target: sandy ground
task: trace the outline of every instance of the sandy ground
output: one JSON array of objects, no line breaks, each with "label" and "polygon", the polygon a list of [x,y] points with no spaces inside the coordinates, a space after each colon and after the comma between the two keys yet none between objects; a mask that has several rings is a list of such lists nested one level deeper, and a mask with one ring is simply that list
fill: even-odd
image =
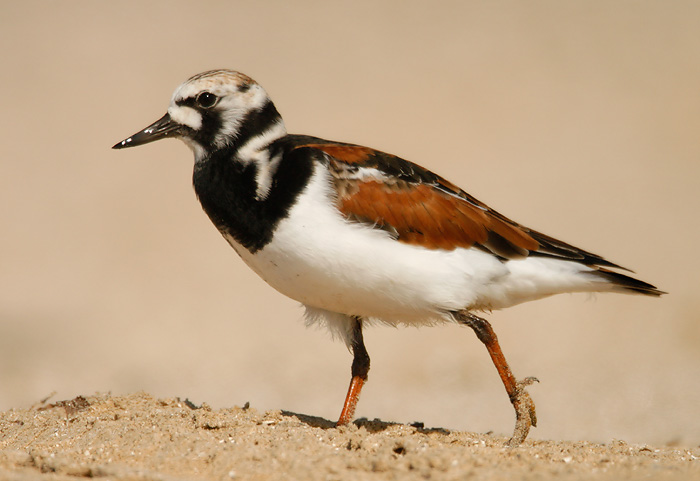
[{"label": "sandy ground", "polygon": [[528,441],[519,448],[504,448],[505,438],[493,435],[451,431],[415,423],[409,425],[362,419],[347,427],[336,429],[329,420],[280,410],[263,412],[247,406],[216,410],[179,399],[156,399],[146,393],[128,396],[97,395],[35,406],[27,410],[14,410],[0,414],[0,478],[21,481],[39,478],[47,480],[66,480],[84,477],[120,480],[232,479],[249,480],[285,479],[304,480],[412,479],[538,480],[548,478],[563,480],[603,479],[616,480],[687,480],[700,478],[700,448],[688,449],[629,444],[623,441],[600,444],[580,442]]},{"label": "sandy ground", "polygon": [[[52,401],[105,391],[120,396],[142,391],[163,399],[179,397],[220,409],[249,402],[260,413],[282,409],[330,419],[337,419],[349,380],[351,355],[325,332],[304,328],[300,306],[271,289],[241,262],[202,212],[191,189],[192,155],[180,142],[166,141],[126,151],[111,151],[111,146],[163,115],[174,87],[191,75],[210,68],[235,68],[252,76],[270,92],[290,131],[367,145],[404,157],[432,169],[512,219],[635,270],[637,276],[671,293],[659,299],[611,295],[554,297],[488,315],[516,377],[540,378],[529,390],[537,406],[539,424],[529,437],[541,458],[525,457],[544,474],[560,468],[576,476],[578,464],[559,462],[558,445],[574,450],[578,443],[596,453],[589,467],[612,468],[604,457],[651,468],[657,455],[661,467],[685,464],[668,446],[695,450],[700,443],[700,259],[699,255],[700,157],[700,3],[693,1],[411,1],[211,1],[0,2],[0,410],[22,419],[26,426],[1,442],[26,453],[30,426],[43,459],[63,454],[43,440],[55,431],[85,429],[90,420],[110,415],[109,401],[96,402],[67,423],[63,408],[22,412],[54,391]],[[320,450],[331,449],[333,436],[378,439],[384,456],[406,469],[422,444],[471,457],[488,449],[461,431],[506,435],[512,428],[512,409],[484,348],[470,330],[452,326],[398,330],[377,325],[364,333],[373,366],[356,415],[398,424],[376,433],[367,428],[342,433],[301,424],[287,441],[310,435]],[[136,422],[169,410],[190,415],[206,413],[125,397],[144,410]],[[230,431],[200,429],[192,423],[174,429],[200,436],[228,435]],[[338,474],[375,443],[364,441],[362,450],[343,452]],[[402,427],[416,421],[450,430],[450,436]],[[39,473],[25,464],[44,463],[17,455],[3,464]],[[91,452],[90,456],[65,458],[67,464],[88,462],[97,445],[66,452]],[[406,435],[406,455],[391,454],[395,437]],[[283,416],[274,431],[298,422],[295,417]],[[493,464],[487,459],[475,469],[484,476]],[[307,467],[315,457],[285,460]],[[492,451],[514,463],[518,453]],[[263,434],[274,427],[250,422]],[[141,437],[145,454],[150,425]],[[104,457],[94,462],[111,469]]]}]

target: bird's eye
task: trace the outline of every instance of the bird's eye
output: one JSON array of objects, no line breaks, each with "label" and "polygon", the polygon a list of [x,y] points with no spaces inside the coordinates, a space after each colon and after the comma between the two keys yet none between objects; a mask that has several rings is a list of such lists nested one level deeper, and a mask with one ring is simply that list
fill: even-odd
[{"label": "bird's eye", "polygon": [[205,109],[211,108],[216,104],[218,100],[217,96],[209,92],[205,91],[197,95],[196,99],[197,105]]}]

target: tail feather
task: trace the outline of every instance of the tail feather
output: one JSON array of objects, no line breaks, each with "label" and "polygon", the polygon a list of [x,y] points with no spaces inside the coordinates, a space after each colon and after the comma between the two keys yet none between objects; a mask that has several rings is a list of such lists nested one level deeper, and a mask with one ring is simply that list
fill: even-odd
[{"label": "tail feather", "polygon": [[653,285],[626,275],[599,266],[595,274],[620,287],[624,291],[631,291],[634,293],[657,297],[667,293],[658,289]]},{"label": "tail feather", "polygon": [[607,281],[618,287],[621,292],[629,291],[634,293],[657,297],[667,293],[658,289],[653,285],[610,269],[618,269],[633,272],[624,267],[609,261],[598,255],[584,250],[536,231],[529,230],[529,234],[541,245],[537,251],[529,251],[529,255],[549,258],[570,260],[590,267],[595,270],[594,275]]}]

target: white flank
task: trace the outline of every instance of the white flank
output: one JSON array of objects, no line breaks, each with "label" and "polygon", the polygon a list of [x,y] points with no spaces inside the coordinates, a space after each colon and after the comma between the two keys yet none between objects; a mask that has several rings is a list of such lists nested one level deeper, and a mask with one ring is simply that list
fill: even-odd
[{"label": "white flank", "polygon": [[605,281],[586,274],[593,270],[574,262],[540,258],[530,258],[502,263],[495,256],[477,249],[433,250],[394,241],[386,232],[364,225],[346,221],[334,206],[330,175],[319,163],[308,186],[291,210],[289,216],[280,222],[271,242],[253,255],[230,238],[228,240],[249,266],[279,292],[304,304],[307,308],[309,322],[323,322],[334,334],[348,341],[349,316],[357,316],[394,325],[401,324],[419,325],[452,320],[450,311],[465,309],[481,310],[502,308],[562,292],[606,290]]}]

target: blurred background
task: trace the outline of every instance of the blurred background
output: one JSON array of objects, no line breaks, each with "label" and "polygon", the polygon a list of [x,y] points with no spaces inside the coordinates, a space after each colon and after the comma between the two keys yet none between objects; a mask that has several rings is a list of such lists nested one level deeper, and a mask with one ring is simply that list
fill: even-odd
[{"label": "blurred background", "polygon": [[[325,332],[304,328],[300,306],[271,289],[242,263],[202,213],[191,187],[192,153],[180,142],[166,141],[123,152],[109,147],[162,116],[176,86],[194,73],[213,68],[234,68],[254,77],[268,90],[291,131],[371,146],[428,166],[511,218],[635,270],[639,277],[671,293],[661,299],[614,295],[563,295],[489,315],[516,377],[537,376],[542,382],[530,388],[541,421],[531,438],[692,445],[700,443],[700,299],[698,295],[700,227],[700,4],[693,1],[542,1],[166,2],[3,2],[0,6],[0,226],[0,410],[27,407],[55,391],[54,400],[107,391],[117,394],[143,390],[160,397],[178,396],[220,407],[249,403],[257,409],[280,409],[337,419],[349,382],[351,355]],[[373,367],[356,416],[454,429],[510,434],[514,413],[486,351],[470,330],[454,326],[397,329],[377,326],[364,334]]]}]

